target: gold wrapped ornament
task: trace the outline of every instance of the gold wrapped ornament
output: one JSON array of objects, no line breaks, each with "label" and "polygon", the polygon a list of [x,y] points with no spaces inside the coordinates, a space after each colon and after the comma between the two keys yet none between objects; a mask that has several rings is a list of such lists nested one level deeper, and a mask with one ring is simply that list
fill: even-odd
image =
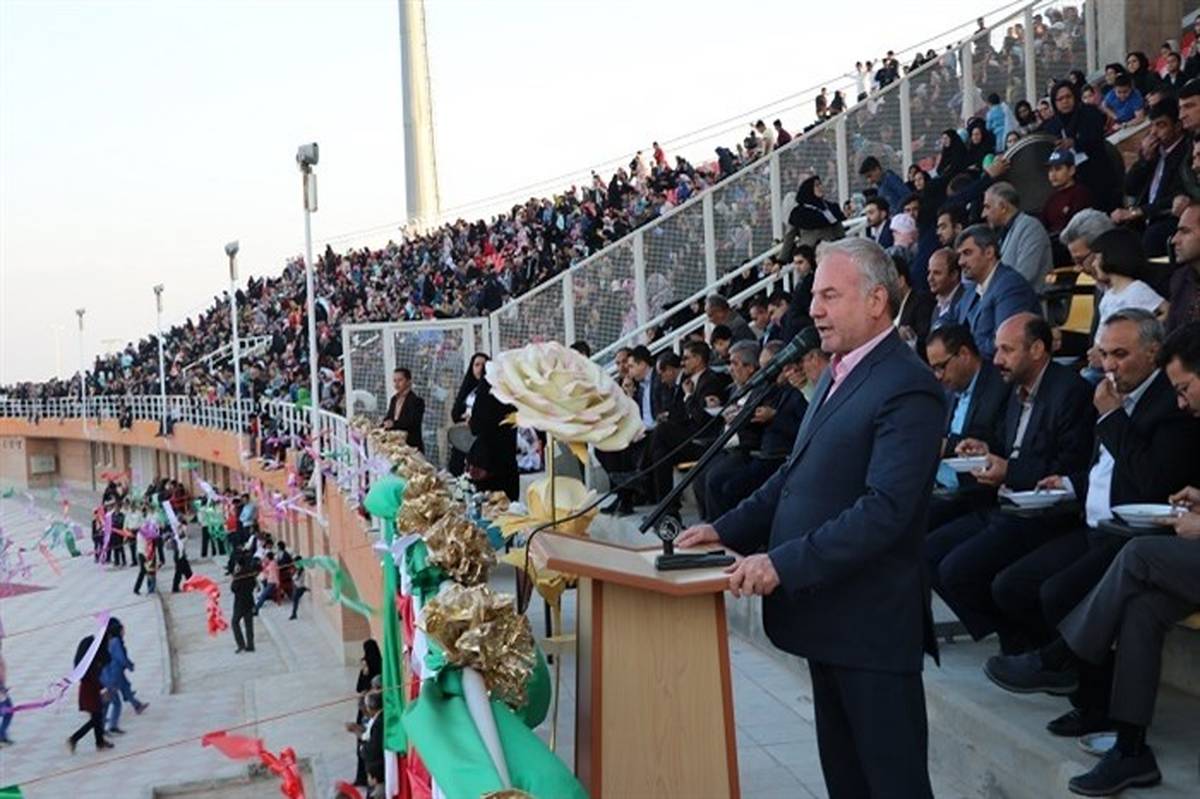
[{"label": "gold wrapped ornament", "polygon": [[402,475],[407,480],[403,503],[397,515],[396,522],[399,533],[415,533],[423,535],[440,519],[453,509],[461,512],[461,506],[455,504],[447,487],[431,468],[414,474]]},{"label": "gold wrapped ornament", "polygon": [[486,534],[462,514],[461,509],[455,509],[441,517],[424,534],[429,563],[442,567],[452,581],[465,586],[473,586],[487,581],[489,570],[496,560]]},{"label": "gold wrapped ornament", "polygon": [[420,626],[444,649],[449,665],[476,668],[482,676],[490,694],[515,708],[521,707],[526,699],[526,686],[536,662],[534,640],[527,618],[517,613],[511,596],[494,592],[486,583],[468,588],[454,584],[448,586],[425,606],[421,614]]}]

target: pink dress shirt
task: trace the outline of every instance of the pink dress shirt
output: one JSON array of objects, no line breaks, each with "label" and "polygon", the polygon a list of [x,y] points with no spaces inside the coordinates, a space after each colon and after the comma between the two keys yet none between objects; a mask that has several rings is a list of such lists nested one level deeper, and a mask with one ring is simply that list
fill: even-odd
[{"label": "pink dress shirt", "polygon": [[844,355],[838,354],[834,355],[830,362],[832,381],[830,388],[826,395],[825,400],[832,396],[837,389],[854,368],[895,329],[890,326],[877,336],[848,353]]}]

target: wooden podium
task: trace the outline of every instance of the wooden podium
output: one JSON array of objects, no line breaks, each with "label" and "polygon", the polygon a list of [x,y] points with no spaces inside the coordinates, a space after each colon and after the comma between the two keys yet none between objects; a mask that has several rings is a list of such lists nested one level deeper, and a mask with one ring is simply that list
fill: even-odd
[{"label": "wooden podium", "polygon": [[530,551],[536,565],[579,575],[575,772],[593,799],[638,797],[677,798],[739,797],[736,739],[724,596],[727,581],[720,568],[659,573],[652,565],[661,548],[635,549],[600,541],[546,532],[534,537]]}]

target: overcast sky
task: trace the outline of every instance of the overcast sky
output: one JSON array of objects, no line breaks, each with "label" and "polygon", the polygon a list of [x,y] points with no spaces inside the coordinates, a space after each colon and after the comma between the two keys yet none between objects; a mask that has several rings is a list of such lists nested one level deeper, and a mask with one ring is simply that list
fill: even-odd
[{"label": "overcast sky", "polygon": [[[79,360],[74,308],[87,307],[83,347],[89,359],[155,329],[153,284],[165,283],[165,321],[179,321],[207,307],[228,282],[223,244],[241,239],[241,275],[275,274],[303,245],[300,179],[293,159],[298,143],[320,142],[320,209],[312,222],[319,249],[324,240],[382,243],[405,212],[397,6],[395,0],[130,1],[0,0],[0,384],[74,372]],[[455,207],[620,157],[792,95],[852,70],[854,61],[916,44],[1001,5],[1000,0],[945,0],[917,3],[865,0],[844,4],[765,0],[745,4],[696,0],[427,0],[427,18],[442,207]],[[795,128],[811,114],[807,101],[802,111],[766,112]],[[710,141],[693,146],[694,161],[711,152]],[[720,139],[731,143],[742,135],[742,121]]]}]

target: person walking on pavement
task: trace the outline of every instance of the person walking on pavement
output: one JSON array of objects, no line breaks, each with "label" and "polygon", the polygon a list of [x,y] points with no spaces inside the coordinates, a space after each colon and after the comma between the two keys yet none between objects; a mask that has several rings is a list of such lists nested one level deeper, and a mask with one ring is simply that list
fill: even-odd
[{"label": "person walking on pavement", "polygon": [[181,583],[192,576],[193,572],[188,559],[187,548],[187,537],[185,529],[181,529],[178,536],[171,541],[174,560],[174,573],[172,583],[172,593],[179,593],[181,589]]},{"label": "person walking on pavement", "polygon": [[119,727],[123,699],[131,704],[137,714],[143,713],[150,703],[139,702],[125,672],[135,670],[135,664],[128,656],[124,641],[124,627],[118,619],[111,618],[108,624],[107,633],[108,641],[107,645],[108,661],[101,671],[100,679],[108,697],[106,714],[108,718],[107,731],[112,734],[123,734],[124,730]]},{"label": "person walking on pavement", "polygon": [[254,589],[259,570],[253,559],[246,552],[239,556],[238,564],[234,573],[230,588],[234,598],[234,608],[231,624],[237,646],[236,653],[245,651],[254,652],[253,616],[254,612]]},{"label": "person walking on pavement", "polygon": [[[113,744],[105,738],[103,712],[105,704],[105,693],[101,684],[100,675],[108,659],[106,641],[102,641],[86,671],[79,683],[78,708],[89,715],[89,719],[67,739],[68,750],[73,754],[79,741],[91,730],[94,735],[96,747],[99,750],[113,748]],[[76,667],[84,659],[94,640],[94,636],[87,636],[78,643],[74,661]],[[104,635],[105,640],[108,636],[107,630]]]}]

